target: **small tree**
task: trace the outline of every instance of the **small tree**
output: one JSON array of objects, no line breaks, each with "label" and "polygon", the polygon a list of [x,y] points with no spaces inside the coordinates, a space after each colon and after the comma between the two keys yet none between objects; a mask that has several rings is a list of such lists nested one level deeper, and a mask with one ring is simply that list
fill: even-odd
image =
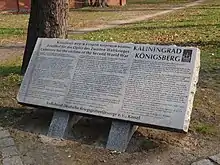
[{"label": "small tree", "polygon": [[53,38],[66,38],[67,36],[67,23],[68,5],[68,1],[66,0],[32,0],[31,3],[31,9],[29,21],[27,39],[24,53],[22,66],[21,73],[23,74],[25,73],[30,59],[36,42],[38,37]]}]

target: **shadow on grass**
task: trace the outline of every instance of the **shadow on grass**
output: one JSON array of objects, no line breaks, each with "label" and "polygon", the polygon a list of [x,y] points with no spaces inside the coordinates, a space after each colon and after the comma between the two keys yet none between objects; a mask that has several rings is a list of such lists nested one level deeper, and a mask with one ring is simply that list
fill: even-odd
[{"label": "shadow on grass", "polygon": [[[196,46],[194,47],[201,46],[209,46],[216,47],[216,48],[220,47],[220,41],[200,41],[192,42],[194,41],[184,42],[174,42],[176,41],[170,42],[166,42],[162,41],[164,42],[160,41],[162,42],[149,42],[146,44],[151,44],[156,45],[154,44],[165,45],[170,45],[185,46]],[[135,44],[145,44],[147,43],[139,42],[135,42]]]},{"label": "shadow on grass", "polygon": [[189,3],[197,1],[198,0],[182,0],[174,1],[170,0],[172,1],[166,0],[129,0],[128,3],[129,4],[176,4]]},{"label": "shadow on grass", "polygon": [[[53,109],[34,108],[30,109],[25,108],[4,107],[0,107],[0,126],[12,128],[27,132],[36,134],[47,135],[50,123],[53,115]],[[79,122],[72,127],[65,139],[76,141],[84,144],[101,147],[105,147],[111,125],[111,120],[109,119],[98,117],[83,117]],[[127,152],[133,153],[134,152],[140,152],[144,150],[155,149],[160,146],[160,142],[151,141],[141,133],[138,131],[136,131],[132,138],[128,147]]]},{"label": "shadow on grass", "polygon": [[[124,29],[128,31],[132,31],[136,30],[134,31],[153,30],[166,29],[170,29],[185,28],[198,28],[211,27],[209,28],[214,27],[220,27],[220,24],[211,24],[205,23],[207,24],[202,24],[194,25],[193,22],[190,24],[179,25],[173,26],[153,26],[147,27],[143,26],[139,27],[123,27],[125,28],[120,27],[120,30]],[[127,23],[127,24],[125,23],[124,25],[131,25],[129,24],[133,25],[137,24],[136,22],[134,23]],[[162,23],[164,22],[159,22]]]},{"label": "shadow on grass", "polygon": [[201,68],[200,71],[198,85],[199,86],[203,88],[211,88],[215,90],[220,92],[220,67],[218,68],[206,70],[208,69],[205,69]]},{"label": "shadow on grass", "polygon": [[102,13],[109,12],[125,12],[132,11],[130,12],[135,11],[145,11],[150,10],[148,11],[153,10],[157,11],[164,10],[169,10],[173,8],[154,8],[150,7],[148,8],[144,7],[146,8],[142,7],[138,7],[136,8],[94,8],[78,9],[70,9],[70,12],[83,12],[81,13],[86,12],[104,12]]},{"label": "shadow on grass", "polygon": [[20,74],[21,72],[21,66],[1,66],[0,64],[0,76],[7,76],[11,74]]},{"label": "shadow on grass", "polygon": [[23,108],[7,107],[1,107],[0,105],[0,125],[6,127],[12,127],[16,125],[16,124],[23,116],[28,114],[28,111],[27,110]]},{"label": "shadow on grass", "polygon": [[[197,25],[189,24],[173,26],[158,26],[144,27],[146,26],[138,27],[121,27],[122,24],[123,25],[137,25],[137,22],[127,23],[125,22],[127,21],[120,21],[114,22],[116,21],[112,21],[108,23],[107,26],[110,25],[116,25],[116,31],[118,30],[120,31],[124,29],[126,31],[138,31],[151,30],[168,29],[172,29],[189,28],[197,28],[212,27],[219,26],[220,28],[220,24],[208,24],[204,25],[204,24]],[[95,32],[100,31],[98,30],[92,30],[94,29],[82,31],[78,30],[73,30],[69,29],[68,32],[70,34],[84,33]],[[112,27],[104,29],[99,29],[101,30],[112,29]],[[147,22],[150,23],[156,23],[154,22]],[[162,21],[161,23],[163,23]],[[119,25],[120,27],[118,27]],[[121,22],[123,23],[120,23]]]},{"label": "shadow on grass", "polygon": [[[172,7],[168,8],[170,7],[154,7],[156,8],[152,7],[138,7],[134,8],[136,7],[129,8],[129,6],[124,8],[122,7],[121,9],[120,7],[116,8],[100,8],[96,7],[92,8],[93,7],[89,8],[75,9],[70,9],[70,12],[118,12],[135,11],[142,11],[153,10],[157,11],[164,10],[170,10],[175,7],[170,6]],[[220,5],[216,5],[215,7],[211,7],[203,5],[205,6],[203,7],[197,7],[187,8],[187,10],[197,10],[195,9],[205,10],[209,9],[214,10],[218,10],[220,9]]]}]

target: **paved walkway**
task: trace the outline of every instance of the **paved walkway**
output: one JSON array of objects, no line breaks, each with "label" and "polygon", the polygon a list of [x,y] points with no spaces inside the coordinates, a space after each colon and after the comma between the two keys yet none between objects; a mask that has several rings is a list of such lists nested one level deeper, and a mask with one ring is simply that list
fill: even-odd
[{"label": "paved walkway", "polygon": [[192,165],[220,165],[220,152],[219,154],[208,157],[210,158],[200,160],[191,164]]},{"label": "paved walkway", "polygon": [[0,127],[0,152],[2,155],[3,161],[3,165],[23,165],[22,161],[19,155],[19,153],[16,147],[13,139],[10,134],[8,130],[6,130],[2,127]]}]

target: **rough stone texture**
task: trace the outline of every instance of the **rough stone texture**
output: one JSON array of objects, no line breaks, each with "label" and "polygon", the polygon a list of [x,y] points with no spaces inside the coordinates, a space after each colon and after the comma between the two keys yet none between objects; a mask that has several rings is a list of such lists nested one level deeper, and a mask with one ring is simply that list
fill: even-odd
[{"label": "rough stone texture", "polygon": [[14,146],[9,146],[11,147],[4,148],[1,150],[2,154],[3,159],[4,158],[11,157],[17,155],[18,155],[18,151],[16,147]]},{"label": "rough stone texture", "polygon": [[48,135],[49,136],[57,138],[63,138],[65,135],[67,127],[68,129],[68,124],[70,117],[70,112],[62,111],[54,111],[53,117],[49,128]]},{"label": "rough stone texture", "polygon": [[0,131],[4,129],[3,127],[0,127]]},{"label": "rough stone texture", "polygon": [[68,123],[68,127],[66,129],[65,136],[69,137],[67,136],[73,137],[74,136],[72,132],[72,130],[73,126],[79,122],[83,117],[84,116],[74,115],[70,115],[70,118]]},{"label": "rough stone texture", "polygon": [[202,159],[204,160],[201,160],[197,162],[192,163],[191,165],[214,165],[211,161],[207,159]]},{"label": "rough stone texture", "polygon": [[5,139],[0,139],[0,148],[5,148],[10,146],[14,146],[15,144],[13,139],[11,138],[3,138]]},{"label": "rough stone texture", "polygon": [[137,128],[137,126],[133,126],[130,122],[119,121],[113,120],[112,123],[106,147],[107,149],[114,150],[118,151],[123,152],[125,151],[130,140],[134,132]]},{"label": "rough stone texture", "polygon": [[20,157],[18,156],[14,156],[10,158],[7,158],[3,159],[3,165],[23,165],[23,164]]},{"label": "rough stone texture", "polygon": [[219,154],[212,156],[211,156],[208,158],[215,162],[219,164],[220,165],[220,152]]},{"label": "rough stone texture", "polygon": [[3,138],[10,137],[10,134],[8,130],[0,130],[0,139]]}]

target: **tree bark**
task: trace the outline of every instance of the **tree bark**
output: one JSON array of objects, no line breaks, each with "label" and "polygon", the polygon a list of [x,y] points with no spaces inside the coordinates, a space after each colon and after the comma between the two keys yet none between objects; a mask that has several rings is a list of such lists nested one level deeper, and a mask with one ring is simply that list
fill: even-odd
[{"label": "tree bark", "polygon": [[31,3],[31,9],[28,28],[28,32],[26,44],[24,53],[22,66],[21,71],[22,76],[25,73],[30,59],[38,37],[51,38],[66,38],[67,36],[67,23],[68,5],[68,1],[66,0],[32,0]]},{"label": "tree bark", "polygon": [[95,0],[94,2],[91,0],[90,1],[90,6],[95,7],[108,7],[108,5],[107,0]]},{"label": "tree bark", "polygon": [[20,7],[19,0],[16,1],[17,9],[17,13],[21,12],[20,11]]}]

